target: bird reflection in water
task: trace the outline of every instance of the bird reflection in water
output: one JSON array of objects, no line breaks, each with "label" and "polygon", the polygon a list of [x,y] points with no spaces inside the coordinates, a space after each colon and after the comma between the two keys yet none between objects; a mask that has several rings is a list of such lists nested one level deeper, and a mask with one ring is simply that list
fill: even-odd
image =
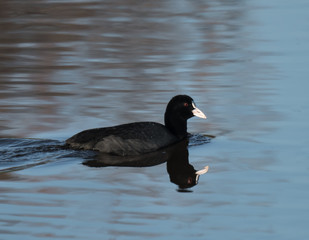
[{"label": "bird reflection in water", "polygon": [[167,171],[170,177],[170,181],[174,183],[179,186],[178,190],[183,192],[188,191],[188,188],[195,186],[198,182],[200,175],[205,174],[208,170],[209,167],[207,166],[197,172],[189,162],[189,154],[187,146],[189,141],[185,140],[170,148],[171,152],[167,161]]},{"label": "bird reflection in water", "polygon": [[96,153],[96,155],[90,159],[83,162],[83,164],[92,167],[122,166],[127,167],[148,167],[158,165],[167,162],[167,171],[169,175],[171,182],[175,184],[179,187],[178,191],[183,192],[189,192],[188,189],[196,185],[198,182],[200,175],[205,174],[208,170],[208,166],[207,166],[200,170],[195,170],[193,166],[189,162],[188,141],[186,138],[185,140],[166,148],[150,153],[142,155],[134,156],[128,156],[124,157],[112,155],[101,153]]}]

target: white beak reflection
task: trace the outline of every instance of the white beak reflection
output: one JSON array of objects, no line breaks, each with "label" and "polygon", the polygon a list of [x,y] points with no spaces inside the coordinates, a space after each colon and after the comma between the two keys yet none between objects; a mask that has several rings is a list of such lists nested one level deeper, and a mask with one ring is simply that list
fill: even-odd
[{"label": "white beak reflection", "polygon": [[209,166],[205,166],[204,168],[198,171],[196,171],[196,184],[198,182],[199,178],[199,176],[204,174],[208,172],[209,168]]}]

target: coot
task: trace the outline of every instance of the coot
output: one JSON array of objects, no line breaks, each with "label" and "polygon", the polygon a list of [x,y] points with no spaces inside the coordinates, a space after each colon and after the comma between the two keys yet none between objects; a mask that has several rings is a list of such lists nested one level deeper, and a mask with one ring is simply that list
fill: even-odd
[{"label": "coot", "polygon": [[206,119],[204,113],[197,108],[192,98],[186,95],[177,95],[171,99],[167,106],[165,113],[165,125],[153,122],[137,122],[110,127],[85,130],[77,134],[66,140],[66,144],[70,147],[76,149],[95,150],[106,153],[124,156],[134,155],[138,155],[154,151],[180,141],[187,137],[187,120],[192,117],[195,116]]}]

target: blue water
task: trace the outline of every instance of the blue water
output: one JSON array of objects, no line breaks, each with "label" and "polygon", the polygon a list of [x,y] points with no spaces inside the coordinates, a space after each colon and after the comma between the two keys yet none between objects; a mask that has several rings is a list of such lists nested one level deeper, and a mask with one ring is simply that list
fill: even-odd
[{"label": "blue water", "polygon": [[[152,2],[122,1],[17,1],[1,1],[0,24],[2,28],[0,41],[0,239],[212,239],[307,239],[309,214],[308,199],[309,173],[308,149],[309,115],[308,81],[309,71],[309,2],[303,0],[293,1],[156,1]],[[149,167],[88,167],[83,162],[96,159],[92,153],[61,148],[65,139],[84,129],[108,126],[136,121],[163,121],[164,110],[171,97],[178,94],[187,94],[193,97],[197,105],[207,116],[207,120],[195,118],[189,120],[188,129],[195,137],[190,139],[188,161],[197,171],[209,165],[209,171],[200,177],[197,185],[183,192],[170,178],[167,163],[163,161]],[[199,141],[205,136],[209,141]]]}]

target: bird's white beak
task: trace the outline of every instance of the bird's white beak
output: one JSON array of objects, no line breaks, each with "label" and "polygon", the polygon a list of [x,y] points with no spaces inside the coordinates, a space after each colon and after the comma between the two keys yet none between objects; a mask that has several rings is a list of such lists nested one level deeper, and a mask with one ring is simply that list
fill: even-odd
[{"label": "bird's white beak", "polygon": [[206,119],[207,118],[205,114],[199,109],[196,107],[194,103],[192,103],[192,105],[194,109],[192,111],[193,115],[201,118]]}]

